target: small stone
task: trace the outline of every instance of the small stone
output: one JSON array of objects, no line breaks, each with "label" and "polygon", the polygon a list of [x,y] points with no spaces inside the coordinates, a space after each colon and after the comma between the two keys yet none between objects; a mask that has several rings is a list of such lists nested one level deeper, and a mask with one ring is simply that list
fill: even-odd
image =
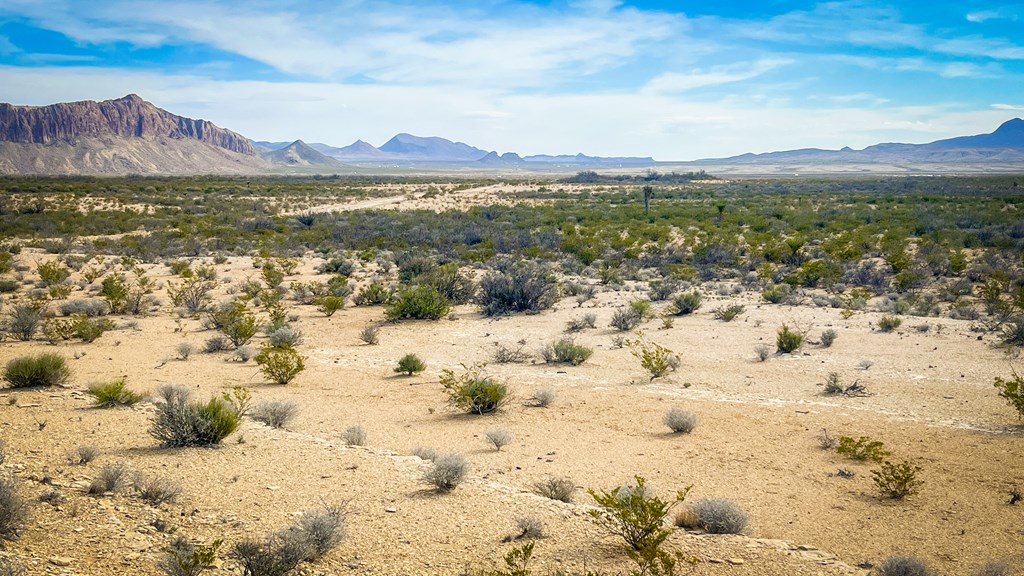
[{"label": "small stone", "polygon": [[70,565],[73,559],[66,557],[56,556],[48,559],[48,563],[53,564],[51,565],[62,567],[66,567]]},{"label": "small stone", "polygon": [[398,510],[394,507],[389,507],[385,509],[385,512],[390,513],[396,513],[397,511]]},{"label": "small stone", "polygon": [[745,560],[738,558],[730,558],[727,560],[729,564],[734,565],[741,565],[745,563]]}]

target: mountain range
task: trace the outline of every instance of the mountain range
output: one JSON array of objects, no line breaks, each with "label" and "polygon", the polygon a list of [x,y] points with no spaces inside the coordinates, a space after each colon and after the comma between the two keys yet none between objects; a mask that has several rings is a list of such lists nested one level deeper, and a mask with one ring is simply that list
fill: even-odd
[{"label": "mountain range", "polygon": [[19,106],[0,102],[0,174],[101,175],[124,174],[240,174],[304,172],[332,173],[389,169],[400,166],[417,166],[427,169],[558,171],[573,171],[583,168],[631,168],[664,166],[714,166],[729,170],[765,171],[799,169],[803,171],[858,171],[913,166],[923,170],[942,168],[979,170],[989,168],[1024,171],[1024,119],[1008,120],[991,133],[952,138],[924,144],[885,143],[856,150],[847,147],[839,150],[804,149],[685,162],[656,162],[650,157],[600,157],[583,155],[536,155],[523,157],[511,151],[500,154],[442,138],[399,133],[378,148],[360,139],[343,148],[320,143],[254,141],[210,122],[175,115],[132,94],[115,100],[60,103],[47,106]]}]

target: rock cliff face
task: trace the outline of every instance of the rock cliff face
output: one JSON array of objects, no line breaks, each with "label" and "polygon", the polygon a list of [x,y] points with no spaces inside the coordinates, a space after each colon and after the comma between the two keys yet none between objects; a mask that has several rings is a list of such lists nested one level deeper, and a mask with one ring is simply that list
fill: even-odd
[{"label": "rock cliff face", "polygon": [[232,131],[220,128],[210,122],[178,116],[157,107],[134,94],[116,100],[61,103],[47,106],[17,106],[0,102],[0,141],[31,144],[75,144],[81,139],[115,136],[127,138],[156,138],[163,137],[181,140],[194,140],[252,157],[256,152],[246,138]]}]

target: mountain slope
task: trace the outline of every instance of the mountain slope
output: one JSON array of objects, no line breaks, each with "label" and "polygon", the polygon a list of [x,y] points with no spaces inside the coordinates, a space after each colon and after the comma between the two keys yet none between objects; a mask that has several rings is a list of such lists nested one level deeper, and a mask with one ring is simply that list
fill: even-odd
[{"label": "mountain slope", "polygon": [[274,164],[292,166],[323,167],[342,167],[343,163],[320,152],[300,140],[296,140],[287,146],[273,151],[262,153],[261,157]]},{"label": "mountain slope", "polygon": [[210,122],[174,115],[132,94],[116,100],[61,103],[47,106],[22,106],[0,103],[0,173],[65,174],[117,174],[238,173],[262,171],[267,165],[256,156],[252,144],[240,134],[219,127]]},{"label": "mountain slope", "polygon": [[479,160],[488,154],[488,152],[460,142],[455,142],[439,137],[420,137],[405,133],[400,133],[379,148],[380,151],[385,152],[396,158],[418,161],[437,161],[448,162],[471,161]]}]

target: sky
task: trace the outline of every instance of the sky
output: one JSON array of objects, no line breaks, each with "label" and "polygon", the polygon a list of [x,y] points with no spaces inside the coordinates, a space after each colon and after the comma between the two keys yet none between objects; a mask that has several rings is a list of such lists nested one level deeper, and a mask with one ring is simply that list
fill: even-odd
[{"label": "sky", "polygon": [[23,105],[118,98],[132,92],[175,114],[209,120],[255,140],[319,142],[342,147],[360,138],[378,147],[398,132],[447,138],[501,153],[651,156],[660,161],[686,160],[801,148],[860,148],[880,142],[922,143],[948,137],[992,132],[1001,122],[1024,114],[1024,2],[839,0],[834,2],[762,1],[579,1],[227,0],[3,0],[0,4],[0,101]]}]

